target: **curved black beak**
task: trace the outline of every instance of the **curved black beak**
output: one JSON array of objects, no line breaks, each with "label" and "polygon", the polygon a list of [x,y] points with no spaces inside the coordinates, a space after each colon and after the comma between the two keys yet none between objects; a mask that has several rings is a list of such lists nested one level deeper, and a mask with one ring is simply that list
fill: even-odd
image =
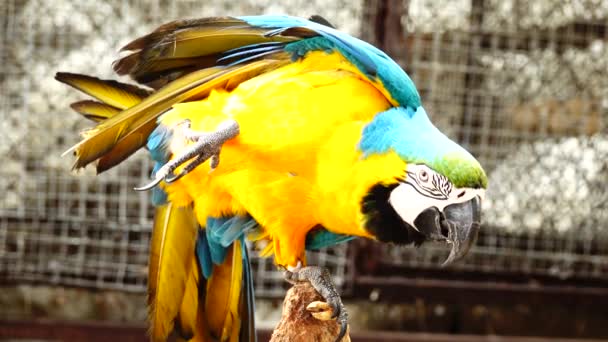
[{"label": "curved black beak", "polygon": [[480,228],[481,214],[481,199],[477,196],[466,202],[449,205],[444,210],[444,221],[442,221],[442,226],[446,226],[448,230],[448,235],[447,240],[452,246],[450,253],[443,266],[449,265],[463,258],[474,244],[476,240]]},{"label": "curved black beak", "polygon": [[441,240],[446,241],[452,245],[450,253],[443,266],[447,266],[463,258],[468,252],[475,242],[480,228],[481,210],[481,198],[477,196],[466,202],[448,205],[441,213],[436,207],[429,208],[422,212],[416,219],[413,225],[430,240]]}]

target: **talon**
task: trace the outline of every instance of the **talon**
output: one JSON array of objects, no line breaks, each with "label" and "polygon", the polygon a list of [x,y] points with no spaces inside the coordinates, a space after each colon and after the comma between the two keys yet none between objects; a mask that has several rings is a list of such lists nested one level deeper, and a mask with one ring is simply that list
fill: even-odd
[{"label": "talon", "polygon": [[168,174],[172,172],[172,168],[170,164],[171,163],[168,163],[164,165],[155,173],[155,179],[149,183],[144,185],[140,187],[135,187],[134,190],[137,191],[146,191],[151,189],[157,185],[164,179],[166,178]]},{"label": "talon", "polygon": [[153,188],[157,185],[162,181],[162,178],[155,178],[154,180],[149,183],[144,185],[140,187],[134,187],[133,189],[136,191],[145,191],[149,190]]},{"label": "talon", "polygon": [[329,303],[332,309],[332,313],[331,318],[333,319],[337,318],[340,314],[342,310],[340,302],[334,299],[332,299],[330,303]]},{"label": "talon", "polygon": [[307,312],[308,310],[314,318],[325,321],[332,319],[333,309],[328,303],[319,301],[315,301],[310,303],[306,308]]}]

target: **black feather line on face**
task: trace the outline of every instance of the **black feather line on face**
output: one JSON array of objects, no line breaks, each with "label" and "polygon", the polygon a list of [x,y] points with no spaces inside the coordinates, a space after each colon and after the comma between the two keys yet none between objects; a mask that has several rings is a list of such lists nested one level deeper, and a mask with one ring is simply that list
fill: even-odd
[{"label": "black feather line on face", "polygon": [[441,199],[448,199],[452,188],[452,186],[445,176],[434,174],[430,182],[430,186],[419,180],[416,174],[412,172],[407,171],[407,180],[399,180],[402,182],[411,185],[416,191],[422,195],[430,198]]},{"label": "black feather line on face", "polygon": [[409,244],[413,243],[418,246],[426,240],[425,236],[416,230],[410,225],[403,221],[402,219],[394,209],[389,202],[389,198],[391,191],[397,187],[399,183],[385,185],[381,184],[374,185],[363,199],[361,204],[362,212],[366,218],[365,227],[366,230],[380,241],[385,242],[392,242],[398,244]]}]

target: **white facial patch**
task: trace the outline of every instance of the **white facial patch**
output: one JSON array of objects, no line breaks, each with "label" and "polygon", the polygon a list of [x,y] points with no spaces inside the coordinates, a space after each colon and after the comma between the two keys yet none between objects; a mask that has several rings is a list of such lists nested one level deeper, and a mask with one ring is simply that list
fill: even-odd
[{"label": "white facial patch", "polygon": [[391,193],[389,197],[389,202],[402,219],[417,230],[419,229],[413,223],[420,213],[429,208],[434,207],[443,212],[445,207],[452,204],[466,202],[478,195],[483,200],[485,193],[485,189],[461,188],[454,188],[451,182],[444,176],[436,172],[425,165],[418,164],[414,165],[408,165],[406,170],[407,176],[404,182],[398,185]]}]

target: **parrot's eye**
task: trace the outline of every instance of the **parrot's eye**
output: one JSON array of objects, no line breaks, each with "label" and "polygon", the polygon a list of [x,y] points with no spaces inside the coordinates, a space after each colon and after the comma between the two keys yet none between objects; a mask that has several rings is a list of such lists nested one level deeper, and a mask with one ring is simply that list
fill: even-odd
[{"label": "parrot's eye", "polygon": [[429,179],[429,175],[427,171],[425,170],[420,170],[419,175],[418,173],[418,178],[423,182],[427,182]]}]

